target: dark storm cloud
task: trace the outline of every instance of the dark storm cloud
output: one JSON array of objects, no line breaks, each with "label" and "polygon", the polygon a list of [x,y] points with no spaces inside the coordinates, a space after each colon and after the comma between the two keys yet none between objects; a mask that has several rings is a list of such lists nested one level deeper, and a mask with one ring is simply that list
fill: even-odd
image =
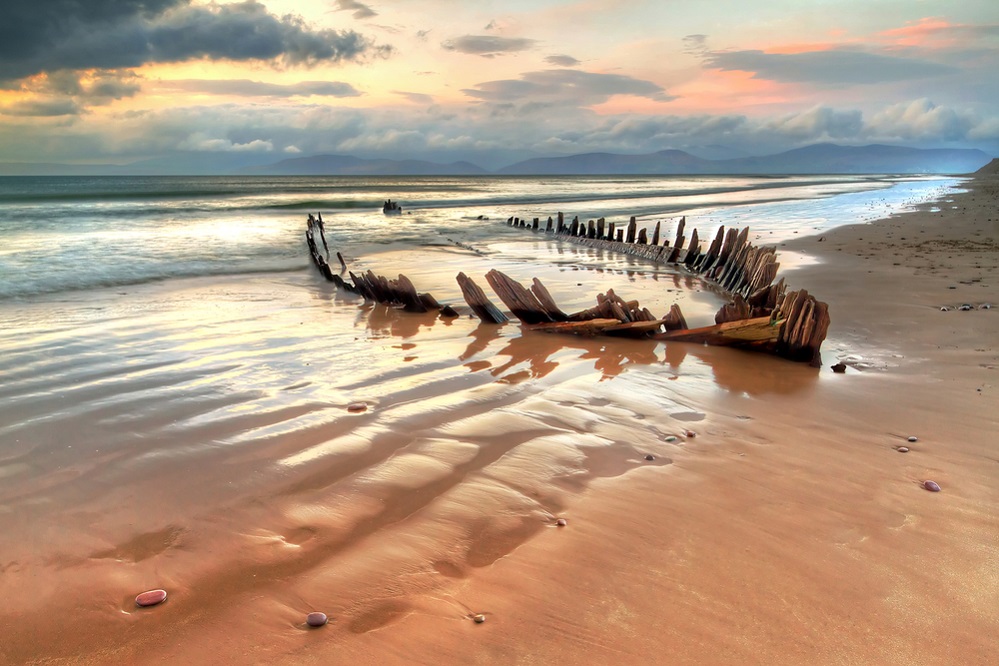
[{"label": "dark storm cloud", "polygon": [[353,18],[360,19],[370,18],[379,15],[369,5],[353,0],[337,0],[336,5],[338,11],[352,11]]},{"label": "dark storm cloud", "polygon": [[552,65],[567,67],[573,67],[581,64],[582,62],[571,56],[560,54],[554,54],[546,57],[544,61]]},{"label": "dark storm cloud", "polygon": [[276,60],[292,65],[351,60],[371,51],[385,53],[390,47],[374,47],[368,39],[353,31],[313,30],[300,18],[293,16],[276,17],[255,0],[236,3],[193,6],[189,0],[89,0],[85,3],[77,0],[6,0],[0,25],[0,80],[17,80],[43,71],[129,68],[152,62],[174,62],[197,58],[240,60]]},{"label": "dark storm cloud", "polygon": [[462,90],[465,94],[487,102],[506,103],[524,100],[534,104],[545,105],[555,104],[584,106],[601,103],[615,95],[633,95],[661,101],[673,99],[663,88],[651,82],[617,74],[592,73],[578,70],[546,70],[524,73],[520,79],[500,80],[481,83],[476,88]]},{"label": "dark storm cloud", "polygon": [[795,83],[812,83],[824,85],[874,84],[925,78],[953,73],[956,68],[920,59],[906,58],[856,51],[838,50],[795,53],[767,53],[757,50],[710,52],[705,55],[705,66],[722,70],[754,72],[755,78]]},{"label": "dark storm cloud", "polygon": [[352,97],[362,94],[349,84],[341,82],[307,81],[291,84],[278,84],[241,79],[229,80],[209,80],[193,79],[191,80],[174,80],[160,82],[164,87],[183,90],[191,92],[221,95],[281,97],[314,96]]},{"label": "dark storm cloud", "polygon": [[519,52],[529,49],[535,44],[536,40],[524,38],[510,38],[488,35],[466,35],[452,40],[448,40],[442,43],[443,49],[469,54],[490,57],[504,53]]}]

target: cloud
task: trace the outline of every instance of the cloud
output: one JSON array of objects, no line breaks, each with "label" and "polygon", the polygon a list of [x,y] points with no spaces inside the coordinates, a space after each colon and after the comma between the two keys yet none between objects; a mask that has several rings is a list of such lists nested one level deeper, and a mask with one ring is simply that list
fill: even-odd
[{"label": "cloud", "polygon": [[140,90],[140,78],[132,71],[118,71],[98,70],[82,74],[68,71],[52,72],[38,75],[22,81],[17,89],[23,99],[0,108],[0,112],[6,115],[43,117],[64,116],[76,116],[84,112],[88,107],[108,104],[115,100],[133,96]]},{"label": "cloud", "polygon": [[423,93],[403,91],[392,91],[397,95],[401,96],[413,103],[426,105],[433,104],[434,100],[433,96]]},{"label": "cloud", "polygon": [[959,41],[966,43],[970,40],[976,40],[992,38],[999,36],[999,24],[994,23],[962,24],[955,24],[938,17],[924,17],[918,21],[909,23],[903,27],[886,30],[877,35],[896,43],[910,45],[923,45],[931,43],[955,43]]},{"label": "cloud", "polygon": [[566,67],[572,67],[580,65],[582,62],[569,55],[555,54],[546,57],[544,61],[552,65]]},{"label": "cloud", "polygon": [[201,152],[272,152],[275,148],[271,142],[257,139],[242,143],[236,143],[229,139],[215,138],[208,138],[201,134],[194,134],[188,140],[180,144],[179,148],[183,150],[189,150]]},{"label": "cloud", "polygon": [[317,96],[354,97],[362,94],[351,85],[343,82],[305,81],[293,84],[279,84],[242,79],[228,80],[212,80],[192,79],[190,80],[172,80],[159,82],[163,87],[191,92],[218,95],[228,95],[248,97],[258,96],[275,97]]},{"label": "cloud", "polygon": [[824,50],[793,53],[769,53],[759,50],[715,51],[706,53],[704,62],[707,67],[728,71],[754,72],[754,78],[796,83],[811,83],[824,85],[875,84],[914,79],[923,79],[957,72],[956,68],[921,59],[905,58],[851,50]]},{"label": "cloud", "polygon": [[366,54],[386,54],[391,47],[377,46],[357,32],[312,29],[301,18],[290,15],[278,17],[268,12],[265,6],[255,0],[223,4],[195,5],[189,0],[89,0],[85,3],[74,0],[6,0],[0,31],[0,80],[15,80],[46,71],[132,68],[153,62],[178,62],[192,59],[277,61],[287,65],[307,65],[357,59]]},{"label": "cloud", "polygon": [[379,15],[369,5],[353,0],[336,0],[336,11],[352,11],[354,19],[362,19],[369,18]]},{"label": "cloud", "polygon": [[442,47],[447,50],[486,57],[492,57],[505,53],[519,52],[532,48],[537,40],[522,38],[511,38],[488,35],[466,35],[452,40],[448,40],[442,43]]},{"label": "cloud", "polygon": [[701,58],[707,56],[709,52],[707,45],[707,35],[701,34],[694,34],[686,36],[682,39],[683,51],[686,54]]},{"label": "cloud", "polygon": [[[178,151],[247,152],[285,156],[296,154],[352,153],[362,157],[419,158],[445,162],[468,160],[492,168],[532,155],[597,152],[646,153],[667,149],[681,149],[696,153],[705,146],[723,146],[731,153],[767,154],[824,141],[855,145],[886,143],[924,146],[982,147],[993,153],[999,148],[999,114],[977,115],[970,111],[918,99],[866,112],[848,107],[838,108],[821,105],[796,113],[758,117],[738,113],[686,115],[601,114],[551,100],[557,113],[524,113],[524,100],[484,104],[426,105],[417,112],[408,102],[377,109],[342,108],[328,103],[291,103],[276,97],[261,103],[235,103],[101,114],[51,116],[45,122],[6,114],[0,128],[5,161],[121,161],[157,155],[166,157]],[[23,107],[19,113],[45,111]]]},{"label": "cloud", "polygon": [[880,138],[910,140],[956,141],[968,138],[979,123],[972,114],[945,107],[938,106],[928,99],[920,99],[905,103],[892,105],[874,114],[868,123],[868,132]]},{"label": "cloud", "polygon": [[767,131],[789,138],[813,141],[832,139],[852,139],[862,136],[864,128],[863,115],[859,110],[849,110],[843,111],[820,105],[804,111],[785,115],[762,123],[761,130]]},{"label": "cloud", "polygon": [[78,104],[71,99],[58,99],[56,100],[35,100],[23,101],[0,107],[0,114],[11,116],[48,117],[77,115],[81,110]]},{"label": "cloud", "polygon": [[544,70],[525,73],[518,79],[500,80],[481,83],[472,89],[463,89],[465,94],[483,101],[501,104],[522,101],[544,106],[559,105],[570,105],[589,106],[604,102],[614,95],[633,95],[660,101],[667,101],[672,99],[663,88],[651,82],[617,74],[593,73],[577,70]]}]

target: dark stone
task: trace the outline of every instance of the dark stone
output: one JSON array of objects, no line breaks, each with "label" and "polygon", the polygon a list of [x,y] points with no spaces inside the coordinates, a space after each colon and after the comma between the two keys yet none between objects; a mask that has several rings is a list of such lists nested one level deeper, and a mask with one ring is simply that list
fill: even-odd
[{"label": "dark stone", "polygon": [[919,439],[915,436],[909,436],[907,439],[908,442],[913,443],[917,442],[918,440]]},{"label": "dark stone", "polygon": [[473,618],[474,622],[477,623],[484,623],[486,618],[483,614],[476,614]]},{"label": "dark stone", "polygon": [[560,518],[556,520],[556,525],[560,527],[563,527],[567,525],[567,520],[563,518]]},{"label": "dark stone", "polygon": [[932,492],[941,492],[941,487],[937,483],[931,480],[925,480],[922,485],[925,489]]},{"label": "dark stone", "polygon": [[842,363],[838,363],[831,366],[833,371],[833,372],[842,374],[846,372],[846,364]]},{"label": "dark stone", "polygon": [[136,605],[140,607],[147,607],[159,604],[166,600],[167,596],[167,591],[160,589],[148,591],[139,594],[135,599]]},{"label": "dark stone", "polygon": [[645,456],[645,460],[650,461],[656,460],[655,459],[654,455],[650,454],[646,454]]},{"label": "dark stone", "polygon": [[356,403],[352,403],[347,406],[347,411],[353,413],[359,413],[367,411],[367,405],[361,401]]},{"label": "dark stone", "polygon": [[458,317],[459,313],[450,305],[444,305],[440,311],[441,316],[447,318],[451,318]]},{"label": "dark stone", "polygon": [[307,615],[306,622],[310,627],[320,627],[325,625],[328,621],[327,614],[320,612],[312,612]]}]

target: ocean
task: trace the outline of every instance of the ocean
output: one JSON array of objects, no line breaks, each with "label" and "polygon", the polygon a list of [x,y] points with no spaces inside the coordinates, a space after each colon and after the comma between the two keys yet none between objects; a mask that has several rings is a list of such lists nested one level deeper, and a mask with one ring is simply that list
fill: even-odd
[{"label": "ocean", "polygon": [[[935,196],[959,182],[954,178],[845,176],[737,177],[613,177],[459,178],[279,177],[0,177],[0,300],[192,277],[303,270],[307,266],[301,238],[307,213],[322,213],[339,246],[370,256],[385,247],[409,244],[415,247],[459,241],[477,247],[511,236],[496,222],[512,216],[547,219],[561,211],[584,220],[602,217],[620,222],[633,215],[648,226],[663,219],[666,233],[681,215],[707,239],[720,224],[752,227],[758,242],[778,242],[797,233],[812,233],[838,225],[879,218]],[[386,197],[402,203],[405,215],[386,219],[379,208]]]}]

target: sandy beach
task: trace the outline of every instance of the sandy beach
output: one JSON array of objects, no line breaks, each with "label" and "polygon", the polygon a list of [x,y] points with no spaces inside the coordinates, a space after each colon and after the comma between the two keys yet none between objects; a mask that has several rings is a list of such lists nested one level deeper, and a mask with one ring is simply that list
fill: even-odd
[{"label": "sandy beach", "polygon": [[[312,272],[189,280],[181,286],[126,289],[118,306],[82,295],[51,320],[52,309],[19,308],[12,330],[1,334],[0,434],[7,445],[0,463],[0,583],[3,663],[684,664],[987,664],[999,662],[999,451],[995,443],[999,339],[999,177],[992,168],[955,194],[913,212],[783,243],[778,250],[811,256],[785,275],[829,304],[832,323],[820,369],[738,350],[645,341],[567,338],[402,313],[339,294]],[[457,293],[452,279],[465,257],[429,253],[380,256],[385,273],[407,264],[414,281]],[[685,290],[684,312],[710,313],[718,306],[710,292]],[[572,273],[583,305],[608,272]],[[157,587],[169,591],[165,604],[138,610],[134,595]],[[326,627],[305,626],[310,610],[329,614]],[[938,494],[922,488],[928,478],[941,485]],[[652,304],[663,311],[675,292]]]}]

